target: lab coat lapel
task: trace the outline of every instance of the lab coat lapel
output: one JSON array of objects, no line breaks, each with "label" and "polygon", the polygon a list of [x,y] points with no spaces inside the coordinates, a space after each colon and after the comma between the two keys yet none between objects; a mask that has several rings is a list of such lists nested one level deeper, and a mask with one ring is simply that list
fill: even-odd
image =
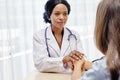
[{"label": "lab coat lapel", "polygon": [[65,54],[66,52],[69,48],[69,44],[68,37],[70,33],[66,28],[64,28],[64,32],[62,44],[61,51],[61,55],[67,55]]},{"label": "lab coat lapel", "polygon": [[60,49],[54,36],[52,32],[51,27],[48,27],[47,33],[48,43],[51,48],[55,50],[55,52],[57,52],[56,56],[57,55],[60,55]]}]

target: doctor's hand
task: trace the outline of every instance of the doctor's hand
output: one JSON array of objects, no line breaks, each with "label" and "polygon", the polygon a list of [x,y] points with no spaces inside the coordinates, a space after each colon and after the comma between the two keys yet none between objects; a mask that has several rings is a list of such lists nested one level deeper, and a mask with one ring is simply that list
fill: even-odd
[{"label": "doctor's hand", "polygon": [[69,55],[65,56],[62,61],[63,61],[63,64],[67,64],[69,68],[72,68],[70,69],[74,70],[74,62],[80,60],[78,59],[82,59],[84,55],[85,54],[78,52],[80,51],[73,50],[75,51],[71,51]]}]

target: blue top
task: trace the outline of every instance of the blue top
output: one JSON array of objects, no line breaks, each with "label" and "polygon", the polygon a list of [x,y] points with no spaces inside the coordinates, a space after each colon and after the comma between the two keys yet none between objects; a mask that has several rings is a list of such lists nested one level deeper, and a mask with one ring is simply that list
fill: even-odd
[{"label": "blue top", "polygon": [[110,73],[108,69],[107,68],[106,62],[106,58],[104,58],[102,59],[94,62],[94,63],[91,69],[85,72],[83,76],[79,79],[77,80],[110,80]]}]

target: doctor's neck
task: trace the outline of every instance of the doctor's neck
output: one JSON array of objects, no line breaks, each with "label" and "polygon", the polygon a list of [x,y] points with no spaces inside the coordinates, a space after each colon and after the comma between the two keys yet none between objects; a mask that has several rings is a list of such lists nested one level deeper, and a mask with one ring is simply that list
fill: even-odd
[{"label": "doctor's neck", "polygon": [[63,29],[65,28],[53,27],[51,28],[53,33],[56,34],[63,34]]},{"label": "doctor's neck", "polygon": [[64,29],[63,28],[55,27],[50,28],[52,29],[52,32],[58,44],[60,49],[61,49],[62,41],[63,36],[64,32]]}]

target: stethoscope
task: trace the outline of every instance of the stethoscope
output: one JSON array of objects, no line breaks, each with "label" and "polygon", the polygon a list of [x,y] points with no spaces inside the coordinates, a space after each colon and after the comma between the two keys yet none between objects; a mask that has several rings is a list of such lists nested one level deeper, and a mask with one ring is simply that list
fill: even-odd
[{"label": "stethoscope", "polygon": [[[69,31],[70,35],[69,33],[67,41],[68,39],[69,42],[69,47],[70,45],[70,40],[74,38],[76,44],[74,45],[77,45],[77,40],[76,35],[75,35],[67,28],[65,28]],[[49,49],[48,45],[47,36],[47,32],[48,26],[45,30],[45,41],[48,54],[49,58],[50,56],[51,58]]]}]

